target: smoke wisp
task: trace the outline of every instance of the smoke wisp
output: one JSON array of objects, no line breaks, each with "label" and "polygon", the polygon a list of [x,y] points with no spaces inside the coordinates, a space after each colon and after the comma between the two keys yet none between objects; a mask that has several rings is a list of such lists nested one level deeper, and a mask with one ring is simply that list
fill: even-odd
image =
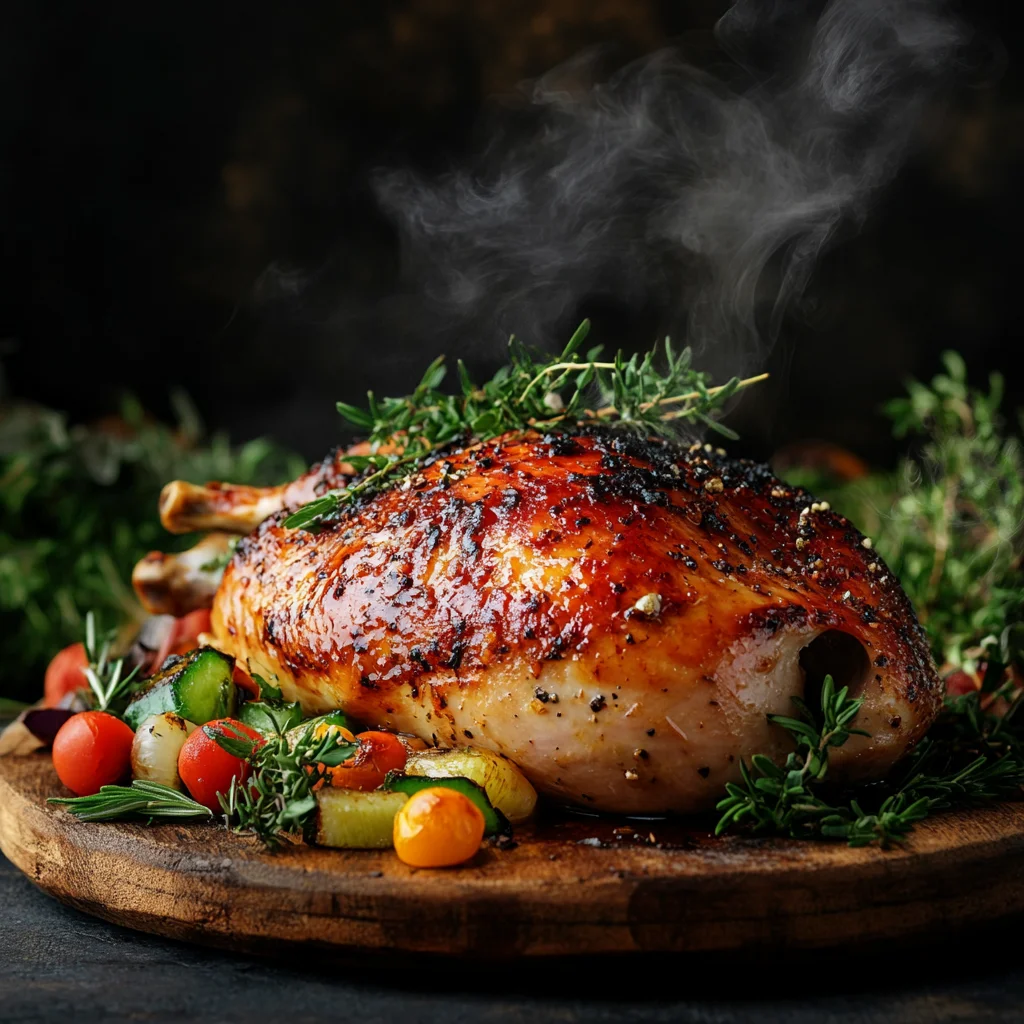
[{"label": "smoke wisp", "polygon": [[740,0],[715,27],[716,44],[732,61],[726,69],[698,69],[673,50],[660,51],[599,82],[595,55],[578,58],[522,88],[501,129],[472,162],[431,180],[406,170],[379,174],[374,184],[381,206],[399,229],[405,301],[415,301],[420,323],[490,341],[514,333],[540,345],[560,341],[570,318],[595,297],[631,308],[657,309],[658,329],[709,353],[731,373],[744,371],[763,359],[789,303],[802,294],[817,259],[843,225],[858,225],[879,189],[893,177],[912,145],[925,111],[953,78],[966,34],[934,0],[833,0],[812,17],[806,4],[779,0]]}]

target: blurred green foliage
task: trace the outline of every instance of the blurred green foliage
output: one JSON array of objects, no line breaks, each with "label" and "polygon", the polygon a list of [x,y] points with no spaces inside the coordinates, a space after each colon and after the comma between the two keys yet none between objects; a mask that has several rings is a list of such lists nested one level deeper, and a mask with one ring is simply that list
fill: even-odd
[{"label": "blurred green foliage", "polygon": [[306,467],[298,457],[263,439],[233,447],[224,436],[206,437],[195,412],[184,395],[174,400],[178,423],[174,428],[149,420],[135,400],[125,399],[120,415],[90,426],[69,424],[64,414],[32,404],[0,403],[0,696],[34,700],[40,692],[46,663],[59,648],[82,638],[85,614],[92,609],[108,627],[140,616],[129,581],[133,564],[150,549],[178,550],[195,542],[195,537],[172,537],[164,532],[157,517],[157,501],[162,485],[175,478],[198,482],[217,479],[256,484],[276,483],[296,476]]},{"label": "blurred green foliage", "polygon": [[787,479],[828,500],[867,534],[908,593],[929,635],[938,662],[974,671],[988,647],[1000,644],[1005,648],[1022,630],[1013,626],[1024,618],[1024,456],[1020,428],[1010,429],[1000,412],[1003,378],[992,374],[987,391],[970,387],[963,358],[952,351],[943,354],[944,371],[927,384],[909,381],[906,396],[890,401],[885,408],[896,437],[910,441],[911,449],[895,470],[841,483],[816,471],[788,470]]}]

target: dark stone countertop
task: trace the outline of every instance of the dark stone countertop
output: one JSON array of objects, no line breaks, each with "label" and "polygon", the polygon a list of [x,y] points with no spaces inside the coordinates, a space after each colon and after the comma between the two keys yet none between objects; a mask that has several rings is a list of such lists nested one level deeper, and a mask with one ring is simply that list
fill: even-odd
[{"label": "dark stone countertop", "polygon": [[408,958],[385,963],[325,956],[315,963],[274,963],[151,937],[110,925],[62,906],[39,892],[0,856],[0,1019],[4,1024],[198,1020],[222,1022],[356,1020],[363,1024],[444,1020],[445,1024],[543,1022],[602,1024],[610,1021],[718,1024],[746,1021],[786,1024],[863,1024],[867,1022],[1024,1021],[1024,967],[1017,921],[972,937],[939,936],[930,948],[904,946],[870,954],[791,955],[784,963],[750,962],[737,957],[615,958],[540,963],[484,964]]}]

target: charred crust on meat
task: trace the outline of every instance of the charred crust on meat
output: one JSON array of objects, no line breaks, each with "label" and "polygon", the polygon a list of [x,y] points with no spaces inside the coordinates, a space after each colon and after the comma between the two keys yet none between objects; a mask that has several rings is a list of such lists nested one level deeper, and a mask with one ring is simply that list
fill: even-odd
[{"label": "charred crust on meat", "polygon": [[[766,466],[727,457],[709,446],[686,447],[633,432],[592,427],[569,436],[558,432],[510,435],[468,447],[460,440],[427,459],[409,489],[396,488],[359,498],[315,536],[283,527],[287,512],[273,515],[240,542],[224,576],[240,592],[246,589],[262,637],[286,664],[347,665],[368,654],[367,666],[388,665],[377,684],[381,690],[412,684],[426,672],[458,671],[458,686],[473,686],[477,671],[515,651],[537,667],[550,657],[572,657],[604,642],[622,653],[626,612],[645,594],[660,593],[664,604],[655,644],[717,587],[752,596],[754,610],[716,621],[714,640],[724,652],[738,637],[810,627],[842,630],[862,639],[875,665],[906,701],[937,705],[941,690],[925,637],[892,573],[849,522],[802,490],[780,482]],[[524,559],[544,569],[510,587],[508,581]],[[343,453],[333,453],[321,465],[337,487]],[[551,529],[551,508],[559,509],[561,531]],[[236,621],[224,621],[225,633],[240,629]],[[297,612],[288,620],[279,611],[286,606]],[[723,490],[704,485],[717,478]]]}]

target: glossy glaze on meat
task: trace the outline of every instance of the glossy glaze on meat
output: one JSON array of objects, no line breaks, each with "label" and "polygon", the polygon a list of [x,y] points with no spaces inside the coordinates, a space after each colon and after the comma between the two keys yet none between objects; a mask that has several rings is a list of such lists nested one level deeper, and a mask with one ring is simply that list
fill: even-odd
[{"label": "glossy glaze on meat", "polygon": [[775,478],[766,467],[732,459],[706,445],[687,449],[622,433],[600,432],[578,436],[516,435],[441,454],[415,477],[353,508],[318,534],[286,529],[278,513],[241,541],[214,600],[213,628],[219,645],[277,683],[310,712],[342,707],[359,721],[415,733],[442,746],[470,744],[488,747],[514,758],[539,788],[564,800],[598,809],[632,812],[691,811],[709,807],[738,773],[738,761],[760,751],[783,758],[787,740],[764,716],[794,711],[789,698],[829,669],[866,698],[858,722],[873,738],[854,738],[832,757],[837,773],[852,777],[880,776],[922,735],[939,708],[940,687],[925,639],[900,585],[849,521]]}]

